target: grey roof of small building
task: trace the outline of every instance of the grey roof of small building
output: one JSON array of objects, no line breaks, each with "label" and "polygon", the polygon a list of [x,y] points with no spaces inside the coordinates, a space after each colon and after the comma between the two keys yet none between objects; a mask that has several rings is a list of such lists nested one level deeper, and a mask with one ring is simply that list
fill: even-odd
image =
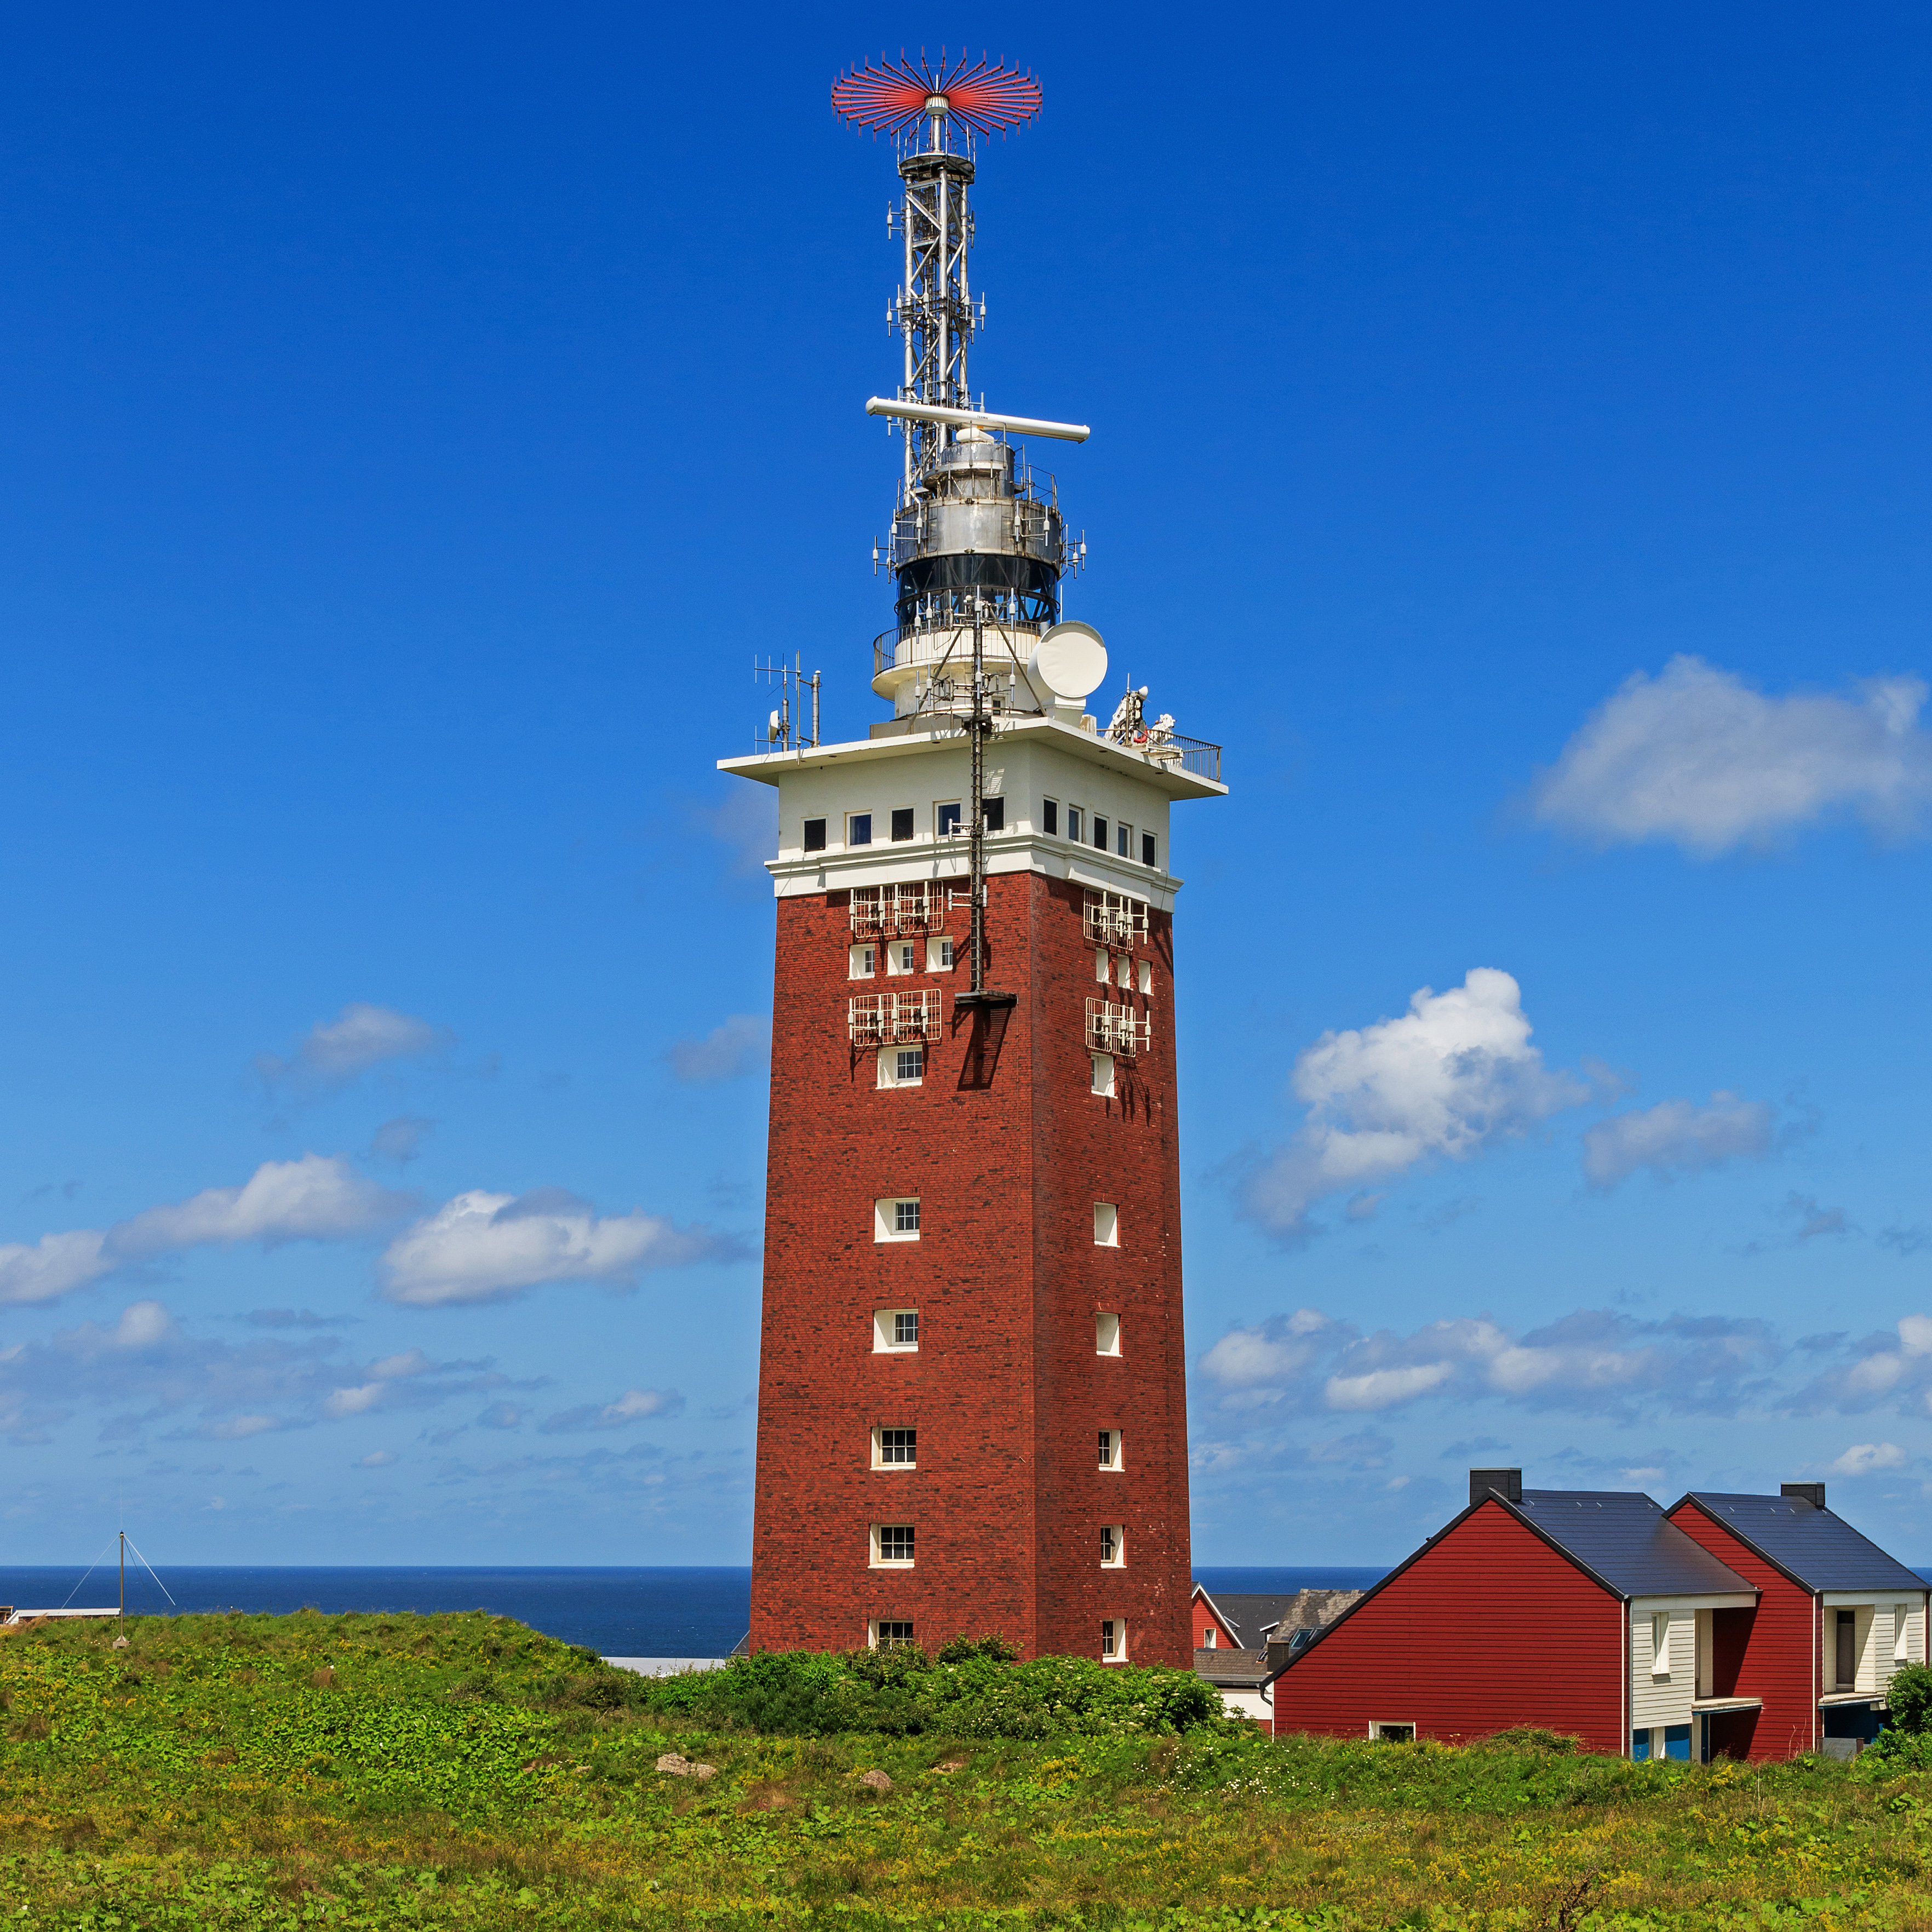
[{"label": "grey roof of small building", "polygon": [[1342,1590],[1306,1590],[1281,1594],[1203,1593],[1238,1639],[1251,1644],[1259,1644],[1268,1631],[1317,1626],[1334,1619],[1360,1596],[1360,1592]]},{"label": "grey roof of small building", "polygon": [[1622,1597],[1754,1592],[1756,1587],[1667,1520],[1660,1505],[1643,1492],[1525,1490],[1516,1508],[1568,1554]]},{"label": "grey roof of small building", "polygon": [[1893,1558],[1831,1510],[1818,1508],[1806,1499],[1778,1496],[1694,1492],[1685,1497],[1804,1587],[1815,1592],[1873,1590],[1924,1591],[1927,1580]]},{"label": "grey roof of small building", "polygon": [[1212,1684],[1231,1688],[1258,1688],[1268,1675],[1265,1650],[1258,1648],[1198,1648],[1193,1654],[1196,1673]]}]

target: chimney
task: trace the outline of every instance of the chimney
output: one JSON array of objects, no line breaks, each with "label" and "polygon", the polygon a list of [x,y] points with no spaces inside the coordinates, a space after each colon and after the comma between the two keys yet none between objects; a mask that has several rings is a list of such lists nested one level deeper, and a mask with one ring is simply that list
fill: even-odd
[{"label": "chimney", "polygon": [[1492,1492],[1512,1503],[1520,1503],[1522,1491],[1522,1471],[1519,1468],[1472,1469],[1469,1477],[1469,1496],[1472,1507]]},{"label": "chimney", "polygon": [[1808,1502],[1820,1510],[1826,1509],[1826,1484],[1822,1482],[1786,1482],[1780,1484],[1780,1493],[1783,1498]]}]

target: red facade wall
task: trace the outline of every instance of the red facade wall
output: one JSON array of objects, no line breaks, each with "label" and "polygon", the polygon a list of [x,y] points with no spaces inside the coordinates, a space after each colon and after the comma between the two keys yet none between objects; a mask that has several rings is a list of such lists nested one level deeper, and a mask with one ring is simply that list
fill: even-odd
[{"label": "red facade wall", "polygon": [[[1782,1760],[1815,1748],[1818,1735],[1816,1711],[1819,1647],[1814,1598],[1688,1498],[1671,1512],[1670,1520],[1763,1592],[1755,1611],[1719,1613],[1720,1616],[1749,1619],[1748,1637],[1736,1648],[1737,1661],[1732,1688],[1719,1690],[1722,1677],[1713,1677],[1720,1694],[1760,1697],[1764,1702],[1753,1724],[1729,1723],[1713,1736],[1713,1748],[1755,1761]],[[1720,1667],[1730,1644],[1716,1642],[1720,1633],[1714,1627],[1714,1664]]]},{"label": "red facade wall", "polygon": [[[1086,998],[1099,992],[1078,886],[1028,872],[988,880],[988,986],[1019,996],[1009,1011],[962,1014],[952,995],[967,984],[964,912],[950,915],[961,962],[951,974],[848,980],[849,902],[837,892],[778,902],[752,1615],[754,1647],[848,1648],[864,1644],[869,1618],[909,1618],[928,1648],[957,1633],[1001,1632],[1024,1651],[1099,1655],[1102,1618],[1124,1619],[1130,1661],[1190,1664],[1190,1577],[1171,921],[1151,916],[1152,1052],[1120,1071],[1116,1098],[1094,1096],[1083,1029]],[[946,1023],[918,1088],[878,1089],[874,1049],[848,1046],[850,995],[941,986]],[[884,1521],[916,1526],[918,1562],[912,1570],[869,1568],[868,1526]],[[874,1200],[908,1195],[922,1199],[921,1239],[881,1244],[872,1238]],[[873,1352],[874,1309],[917,1306],[922,1343],[914,1355]],[[874,1425],[918,1429],[917,1469],[875,1472],[868,1465]],[[1125,1431],[1124,1470],[1102,1473],[1096,1444],[1101,1427]],[[1121,1316],[1121,1355],[1096,1354],[1094,1316]],[[1125,1526],[1125,1568],[1101,1568],[1100,1528]],[[1118,1207],[1120,1246],[1094,1244],[1094,1203]]]},{"label": "red facade wall", "polygon": [[1492,1501],[1467,1516],[1292,1664],[1274,1684],[1276,1732],[1365,1738],[1371,1720],[1415,1724],[1418,1736],[1459,1742],[1519,1725],[1536,1725],[1581,1737],[1587,1750],[1622,1755],[1628,1750],[1624,1689],[1629,1670],[1624,1605]]},{"label": "red facade wall", "polygon": [[1240,1640],[1204,1598],[1196,1594],[1192,1601],[1192,1641],[1196,1648],[1211,1647],[1203,1642],[1204,1634],[1211,1628],[1216,1634],[1213,1647],[1224,1648],[1240,1648]]}]

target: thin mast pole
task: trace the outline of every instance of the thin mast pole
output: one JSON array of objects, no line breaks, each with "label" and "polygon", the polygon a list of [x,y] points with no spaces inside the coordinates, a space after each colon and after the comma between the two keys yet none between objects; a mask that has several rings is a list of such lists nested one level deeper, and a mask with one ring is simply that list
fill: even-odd
[{"label": "thin mast pole", "polygon": [[970,990],[976,996],[984,990],[984,910],[986,900],[983,794],[984,773],[984,734],[991,726],[984,716],[983,638],[983,602],[974,593],[972,668],[970,819],[969,837]]},{"label": "thin mast pole", "polygon": [[125,1583],[125,1565],[126,1540],[124,1528],[119,1533],[119,1604],[118,1634],[124,1637]]}]

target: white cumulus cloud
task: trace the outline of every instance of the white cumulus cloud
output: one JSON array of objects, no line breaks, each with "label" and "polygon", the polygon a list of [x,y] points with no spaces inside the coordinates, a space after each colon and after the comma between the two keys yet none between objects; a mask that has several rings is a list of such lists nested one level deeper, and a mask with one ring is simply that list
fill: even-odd
[{"label": "white cumulus cloud", "polygon": [[1886,1442],[1853,1444],[1826,1467],[1827,1474],[1844,1477],[1856,1477],[1880,1471],[1903,1468],[1908,1459],[1904,1449],[1896,1444]]},{"label": "white cumulus cloud", "polygon": [[76,1230],[43,1235],[36,1244],[0,1244],[0,1304],[27,1304],[52,1300],[101,1277],[116,1264],[104,1256],[106,1235],[95,1230]]},{"label": "white cumulus cloud", "polygon": [[357,1174],[345,1158],[306,1154],[294,1161],[264,1162],[242,1186],[207,1189],[184,1202],[147,1210],[112,1229],[109,1238],[110,1247],[119,1257],[135,1257],[210,1244],[230,1245],[251,1240],[269,1246],[295,1239],[334,1240],[362,1234],[398,1217],[413,1204],[410,1197],[393,1192]]},{"label": "white cumulus cloud", "polygon": [[1583,1166],[1587,1178],[1594,1187],[1608,1190],[1642,1168],[1665,1180],[1702,1172],[1741,1157],[1762,1157],[1773,1145],[1774,1111],[1767,1103],[1744,1100],[1734,1094],[1720,1090],[1703,1106],[1687,1100],[1669,1100],[1650,1108],[1610,1117],[1590,1128],[1583,1136]]},{"label": "white cumulus cloud", "polygon": [[638,1210],[623,1216],[598,1216],[589,1204],[559,1190],[545,1189],[520,1197],[474,1190],[458,1196],[396,1238],[382,1257],[386,1296],[393,1301],[426,1306],[496,1300],[542,1283],[577,1280],[626,1283],[646,1269],[679,1265],[727,1252],[728,1246],[704,1229],[680,1229],[668,1220]]},{"label": "white cumulus cloud", "polygon": [[1851,812],[1894,836],[1914,826],[1932,792],[1932,739],[1918,722],[1928,687],[1914,676],[1873,678],[1847,694],[1765,695],[1737,676],[1691,656],[1677,656],[1654,680],[1640,671],[1589,717],[1533,788],[1533,809],[1540,820],[1603,844],[1667,841],[1706,858],[1744,844],[1762,844],[1833,813]]},{"label": "white cumulus cloud", "polygon": [[341,1085],[372,1066],[388,1060],[425,1058],[446,1050],[454,1042],[450,1033],[422,1018],[369,1003],[351,1002],[333,1020],[316,1023],[289,1056],[258,1055],[255,1064],[260,1077],[271,1087],[292,1079],[326,1087]]},{"label": "white cumulus cloud", "polygon": [[1588,1088],[1570,1074],[1547,1068],[1531,1038],[1518,983],[1508,972],[1480,967],[1469,970],[1462,985],[1439,994],[1425,986],[1413,995],[1407,1013],[1358,1029],[1325,1033],[1300,1056],[1292,1076],[1292,1090],[1309,1109],[1301,1130],[1248,1176],[1243,1194],[1246,1210],[1280,1234],[1305,1234],[1311,1204],[1332,1192],[1360,1191],[1432,1160],[1462,1160],[1588,1097]]}]

